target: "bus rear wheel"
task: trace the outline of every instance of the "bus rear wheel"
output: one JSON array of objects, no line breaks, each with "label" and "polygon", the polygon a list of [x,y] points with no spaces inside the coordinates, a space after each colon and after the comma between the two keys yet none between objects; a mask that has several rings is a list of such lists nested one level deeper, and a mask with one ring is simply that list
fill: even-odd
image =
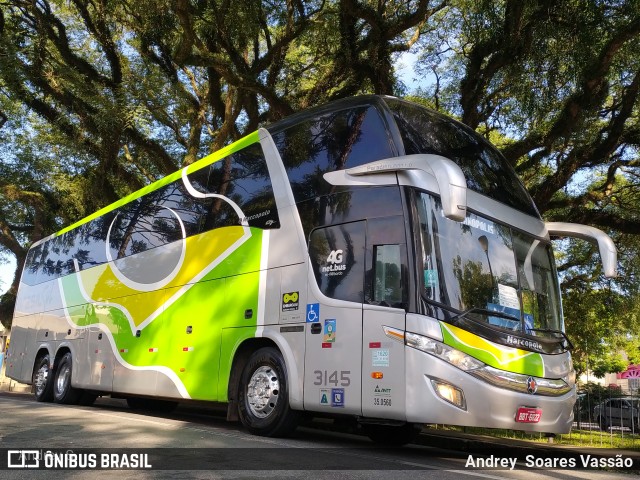
[{"label": "bus rear wheel", "polygon": [[53,376],[50,364],[50,356],[47,354],[39,357],[36,361],[33,373],[32,380],[33,389],[36,401],[41,402],[50,402],[53,398]]},{"label": "bus rear wheel", "polygon": [[401,446],[415,441],[422,430],[422,424],[407,423],[399,426],[394,425],[374,424],[361,424],[366,435],[374,442],[380,444],[392,446]]},{"label": "bus rear wheel", "polygon": [[251,433],[263,436],[280,437],[290,435],[295,429],[299,419],[299,413],[290,408],[288,397],[287,373],[283,357],[277,349],[270,347],[264,347],[253,353],[244,368],[241,377],[238,399],[238,409],[241,422]]},{"label": "bus rear wheel", "polygon": [[82,392],[71,385],[72,365],[72,358],[71,353],[66,353],[61,359],[58,364],[54,374],[53,391],[53,399],[55,403],[64,404],[76,404],[78,401]]}]

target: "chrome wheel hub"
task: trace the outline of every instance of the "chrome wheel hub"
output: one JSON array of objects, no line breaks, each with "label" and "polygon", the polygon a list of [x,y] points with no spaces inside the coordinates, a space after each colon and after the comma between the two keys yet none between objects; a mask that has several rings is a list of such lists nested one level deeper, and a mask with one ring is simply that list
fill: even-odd
[{"label": "chrome wheel hub", "polygon": [[278,377],[276,373],[271,367],[265,366],[260,366],[252,375],[247,387],[247,398],[249,408],[254,415],[259,418],[266,418],[272,413],[277,404],[280,387]]},{"label": "chrome wheel hub", "polygon": [[43,393],[48,380],[49,374],[50,373],[48,364],[43,364],[38,370],[36,374],[35,381],[35,387],[36,393],[39,397]]},{"label": "chrome wheel hub", "polygon": [[70,380],[70,376],[71,372],[69,366],[65,364],[57,376],[56,381],[56,391],[59,395],[64,392]]}]

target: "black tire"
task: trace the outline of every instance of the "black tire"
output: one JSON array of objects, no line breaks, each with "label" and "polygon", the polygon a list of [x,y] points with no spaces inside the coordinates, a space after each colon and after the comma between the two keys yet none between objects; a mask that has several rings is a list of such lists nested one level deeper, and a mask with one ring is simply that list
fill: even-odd
[{"label": "black tire", "polygon": [[144,410],[148,408],[147,404],[150,400],[140,397],[127,397],[126,400],[128,407],[134,410]]},{"label": "black tire", "polygon": [[382,445],[395,446],[401,446],[415,441],[422,430],[422,424],[407,423],[399,426],[393,425],[371,424],[361,424],[366,435],[374,442]]},{"label": "black tire", "polygon": [[78,400],[78,405],[83,406],[92,406],[96,400],[98,396],[98,394],[90,392],[91,391],[83,391],[80,396]]},{"label": "black tire", "polygon": [[241,376],[238,397],[238,411],[241,422],[250,432],[257,435],[273,437],[283,437],[292,433],[296,428],[300,417],[300,413],[291,409],[289,403],[287,372],[283,357],[277,349],[269,347],[265,347],[258,350],[251,355],[244,368]]},{"label": "black tire", "polygon": [[53,373],[50,362],[50,356],[46,354],[37,359],[35,363],[32,378],[33,391],[36,401],[41,402],[51,402],[53,399]]},{"label": "black tire", "polygon": [[67,352],[60,360],[54,371],[53,394],[53,402],[61,404],[77,404],[82,391],[71,386],[72,364],[72,358],[71,353]]}]

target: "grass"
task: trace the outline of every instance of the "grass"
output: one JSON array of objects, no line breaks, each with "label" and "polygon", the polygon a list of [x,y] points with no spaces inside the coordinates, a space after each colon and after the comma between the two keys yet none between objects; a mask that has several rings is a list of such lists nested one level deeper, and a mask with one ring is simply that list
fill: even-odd
[{"label": "grass", "polygon": [[[556,435],[552,440],[552,444],[582,447],[599,448],[608,448],[632,450],[640,451],[640,434],[632,434],[631,431],[618,429],[610,431],[590,430],[578,430],[574,429],[571,433]],[[546,434],[542,433],[530,433],[519,431],[500,429],[494,429],[470,427],[460,427],[436,425],[436,429],[500,438],[513,439],[538,443],[550,443]]]}]

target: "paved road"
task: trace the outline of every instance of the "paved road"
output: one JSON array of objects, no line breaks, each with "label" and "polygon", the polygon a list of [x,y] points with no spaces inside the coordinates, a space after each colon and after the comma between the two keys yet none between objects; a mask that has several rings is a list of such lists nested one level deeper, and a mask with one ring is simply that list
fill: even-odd
[{"label": "paved road", "polygon": [[[522,461],[513,469],[488,470],[468,467],[470,454],[420,445],[394,450],[373,448],[371,442],[364,437],[312,428],[300,428],[292,439],[272,439],[252,436],[235,424],[227,423],[223,417],[209,410],[183,409],[172,415],[141,414],[128,409],[122,400],[100,400],[95,407],[74,407],[37,403],[27,395],[0,394],[0,449],[60,449],[80,454],[75,461],[90,461],[93,453],[98,466],[103,453],[129,453],[128,461],[145,460],[154,467],[150,470],[60,470],[54,471],[17,469],[0,471],[0,479],[66,478],[73,479],[116,478],[120,480],[168,478],[288,478],[393,479],[435,477],[442,480],[455,479],[493,479],[512,478],[526,480],[548,479],[593,480],[620,478],[620,474],[596,471],[560,470],[530,470]],[[474,462],[488,457],[480,455],[471,455]],[[7,459],[0,457],[0,465],[6,465]],[[131,454],[149,455],[136,458]]]}]

